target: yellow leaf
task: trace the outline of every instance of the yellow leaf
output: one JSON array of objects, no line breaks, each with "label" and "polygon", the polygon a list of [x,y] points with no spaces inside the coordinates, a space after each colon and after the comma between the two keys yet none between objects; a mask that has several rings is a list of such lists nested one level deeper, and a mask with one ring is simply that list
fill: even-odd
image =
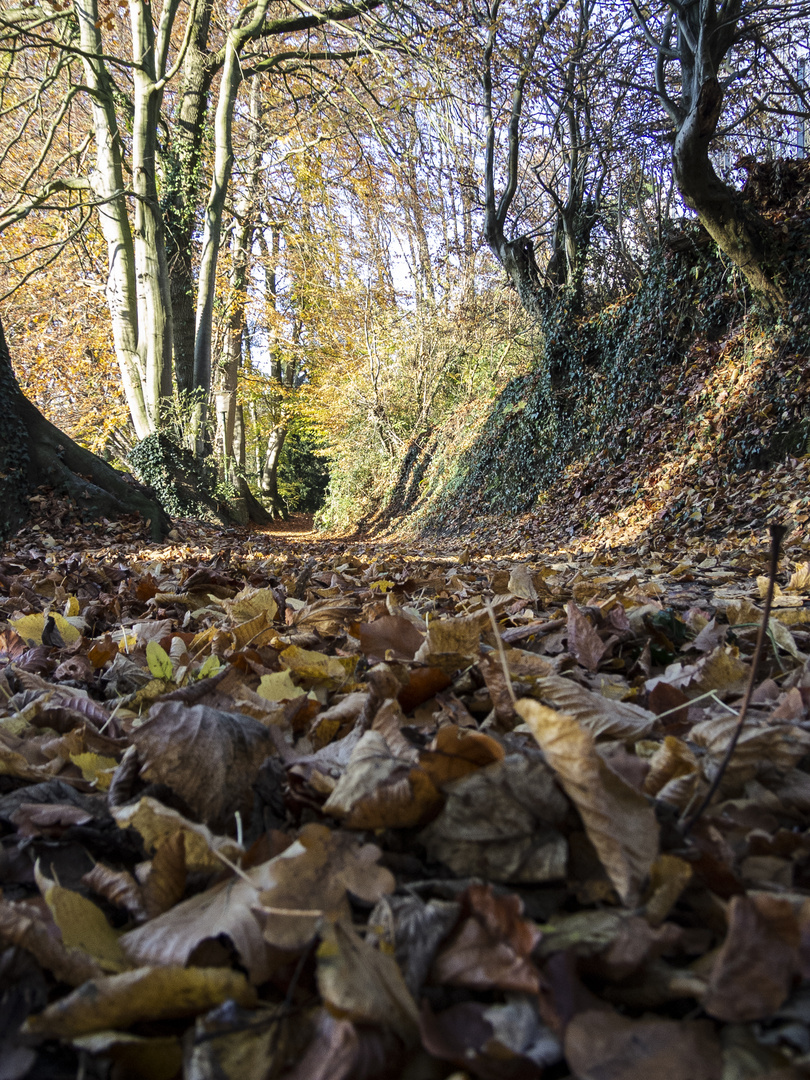
[{"label": "yellow leaf", "polygon": [[116,972],[123,971],[129,966],[119,943],[118,935],[108,923],[101,909],[80,894],[57,884],[41,872],[37,863],[35,870],[37,883],[44,898],[61,933],[63,944],[67,949],[78,948],[97,961],[104,970]]},{"label": "yellow leaf", "polygon": [[587,834],[613,886],[625,905],[630,906],[637,902],[640,890],[658,853],[659,828],[648,800],[608,768],[596,751],[594,737],[572,717],[541,705],[530,699],[522,699],[516,703],[516,711],[526,722],[566,793],[578,810]]},{"label": "yellow leaf", "polygon": [[255,589],[251,587],[246,587],[232,599],[222,601],[223,605],[233,621],[237,623],[249,620],[263,613],[267,614],[268,621],[273,621],[277,612],[278,606],[271,588]]},{"label": "yellow leaf", "polygon": [[119,827],[123,829],[130,827],[135,828],[141,835],[148,852],[155,851],[163,841],[181,831],[184,839],[186,865],[189,871],[204,871],[221,870],[223,863],[213,852],[218,851],[231,861],[238,860],[244,852],[236,842],[224,837],[215,836],[205,825],[191,822],[175,810],[167,807],[148,796],[144,796],[135,804],[129,804],[113,810],[113,814]]},{"label": "yellow leaf", "polygon": [[[23,616],[9,621],[13,628],[27,642],[35,644],[42,644],[42,634],[44,630],[47,616],[42,613]],[[56,627],[66,645],[70,645],[79,641],[82,635],[79,630],[66,620],[64,616],[56,612],[50,612]]]},{"label": "yellow leaf", "polygon": [[111,785],[112,775],[118,764],[116,759],[89,752],[70,755],[70,761],[80,769],[85,780],[94,784],[100,790],[107,791]]},{"label": "yellow leaf", "polygon": [[171,659],[161,645],[156,641],[152,640],[147,643],[146,650],[146,655],[147,663],[150,673],[156,678],[168,681],[172,679],[173,671]]},{"label": "yellow leaf", "polygon": [[63,613],[65,617],[77,617],[80,613],[80,608],[78,599],[74,596],[70,596],[67,601]]},{"label": "yellow leaf", "polygon": [[222,666],[223,666],[218,656],[212,653],[205,661],[197,673],[197,677],[201,679],[209,677],[219,673]]},{"label": "yellow leaf", "polygon": [[256,994],[243,974],[224,968],[174,967],[148,967],[89,981],[27,1021],[26,1032],[49,1038],[71,1038],[111,1029],[125,1029],[136,1023],[186,1017],[205,1012],[231,998],[246,1008],[256,1005]]},{"label": "yellow leaf", "polygon": [[353,674],[357,661],[357,657],[331,657],[318,652],[303,649],[297,646],[290,646],[281,653],[279,659],[283,665],[303,678],[312,682],[327,682],[337,686],[341,685]]},{"label": "yellow leaf", "polygon": [[303,695],[307,692],[294,684],[289,671],[286,670],[262,676],[257,691],[258,695],[269,702],[287,701]]}]

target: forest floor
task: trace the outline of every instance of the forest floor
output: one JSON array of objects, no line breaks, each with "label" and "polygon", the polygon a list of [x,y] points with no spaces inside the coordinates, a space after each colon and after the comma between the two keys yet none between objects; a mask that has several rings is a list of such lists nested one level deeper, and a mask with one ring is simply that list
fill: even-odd
[{"label": "forest floor", "polygon": [[[768,581],[768,534],[745,525],[703,533],[605,535],[595,544],[569,534],[562,514],[489,521],[457,538],[322,536],[305,516],[251,533],[179,521],[166,544],[152,544],[140,522],[76,524],[66,507],[43,495],[39,518],[0,549],[0,1070],[3,1080],[110,1077],[248,1080],[635,1079],[677,1080],[792,1079],[810,1075],[810,555],[800,505],[762,518],[787,525],[762,659],[751,669]],[[778,494],[808,463],[806,458],[756,478]],[[749,681],[754,691],[736,751],[721,771]],[[719,795],[696,820],[694,814],[720,771]]]}]

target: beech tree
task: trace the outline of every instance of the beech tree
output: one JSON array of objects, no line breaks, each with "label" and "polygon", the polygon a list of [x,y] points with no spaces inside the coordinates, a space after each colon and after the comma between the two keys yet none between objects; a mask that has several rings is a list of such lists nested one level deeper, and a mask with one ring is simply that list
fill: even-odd
[{"label": "beech tree", "polygon": [[[3,169],[0,231],[43,208],[94,210],[106,242],[108,263],[106,293],[117,360],[136,436],[142,439],[165,425],[165,406],[175,386],[194,402],[192,425],[199,450],[212,381],[212,328],[217,267],[233,161],[234,112],[241,83],[268,71],[284,77],[299,65],[349,63],[360,51],[371,13],[383,0],[369,0],[319,9],[290,3],[279,17],[271,17],[269,0],[260,0],[234,12],[227,25],[212,17],[212,0],[167,0],[155,11],[148,0],[131,0],[128,26],[104,0],[75,0],[65,5],[38,4],[0,7],[0,44],[7,58],[1,76],[7,138],[0,154]],[[204,160],[209,97],[215,94],[211,162]],[[209,178],[207,199],[201,197],[206,172]],[[21,144],[28,149],[27,159],[17,156]]]}]

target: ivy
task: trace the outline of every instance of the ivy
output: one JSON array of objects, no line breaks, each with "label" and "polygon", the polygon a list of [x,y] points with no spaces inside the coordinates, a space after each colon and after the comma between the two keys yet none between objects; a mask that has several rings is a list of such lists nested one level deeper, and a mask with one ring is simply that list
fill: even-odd
[{"label": "ivy", "polygon": [[211,517],[212,506],[216,506],[217,482],[216,465],[211,458],[201,462],[187,449],[179,446],[163,431],[148,436],[137,444],[130,453],[128,462],[143,483],[154,490],[156,498],[170,515],[198,517],[207,519]]}]

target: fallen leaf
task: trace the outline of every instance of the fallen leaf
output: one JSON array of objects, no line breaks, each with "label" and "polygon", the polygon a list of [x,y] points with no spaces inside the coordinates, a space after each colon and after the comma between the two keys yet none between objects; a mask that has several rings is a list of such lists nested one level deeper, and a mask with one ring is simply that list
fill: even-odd
[{"label": "fallen leaf", "polygon": [[522,699],[515,707],[528,725],[567,794],[578,810],[589,838],[621,900],[629,907],[635,904],[650,868],[658,853],[659,830],[653,809],[646,800],[608,768],[596,752],[593,737],[571,717],[547,708],[530,699]]},{"label": "fallen leaf", "polygon": [[651,1076],[659,1080],[722,1080],[723,1064],[720,1046],[708,1021],[680,1021],[652,1018],[636,1020],[626,1018],[611,1012],[594,1010],[578,1013],[565,1031],[564,1047],[566,1059],[578,1080],[648,1080]]},{"label": "fallen leaf", "polygon": [[221,711],[205,705],[188,706],[181,702],[166,702],[153,705],[148,720],[133,732],[132,738],[142,763],[141,775],[149,781],[166,784],[179,795],[199,820],[219,832],[235,832],[235,813],[240,813],[244,821],[249,821],[253,806],[253,797],[250,785],[266,757],[275,751],[275,745],[268,729],[251,717]]},{"label": "fallen leaf", "polygon": [[30,1034],[45,1038],[72,1038],[109,1029],[125,1029],[136,1023],[194,1016],[230,998],[245,1006],[256,1004],[256,993],[241,973],[221,968],[144,967],[121,974],[90,980],[27,1021],[24,1029]]},{"label": "fallen leaf", "polygon": [[419,1026],[419,1012],[394,958],[365,943],[348,924],[341,922],[327,922],[322,931],[322,940],[317,953],[317,978],[319,990],[327,1006],[337,1015],[357,1022],[377,1024],[392,1029],[407,1045],[417,1041]]}]

